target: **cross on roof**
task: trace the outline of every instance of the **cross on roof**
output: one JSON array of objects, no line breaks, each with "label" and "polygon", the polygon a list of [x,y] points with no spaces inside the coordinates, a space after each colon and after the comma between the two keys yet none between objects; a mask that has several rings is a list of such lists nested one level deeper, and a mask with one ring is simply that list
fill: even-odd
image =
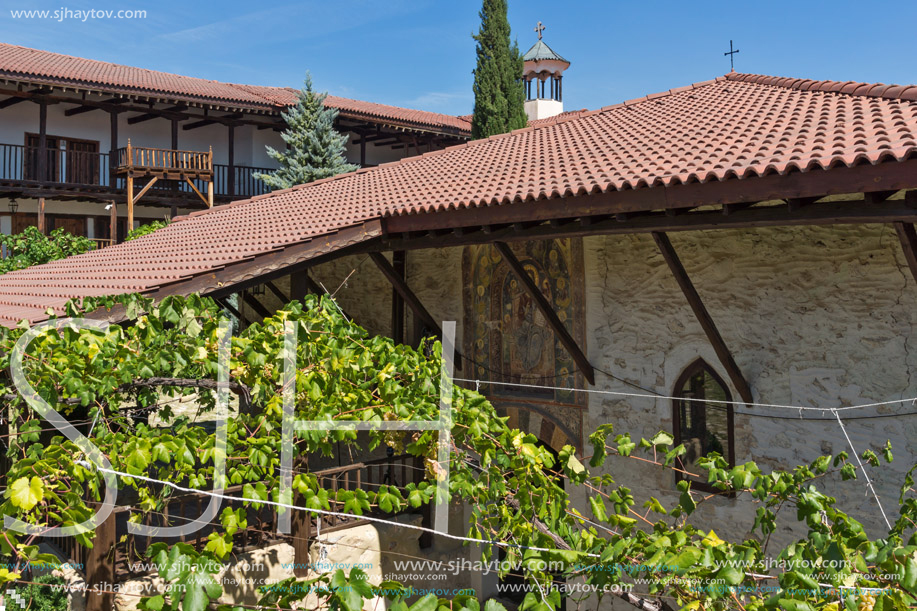
[{"label": "cross on roof", "polygon": [[734,54],[741,52],[737,49],[733,50],[733,42],[734,41],[730,40],[730,52],[724,52],[724,55],[728,55],[730,58],[730,62],[731,70],[734,71]]},{"label": "cross on roof", "polygon": [[541,21],[539,21],[534,29],[538,36],[538,39],[541,40],[542,38],[542,32],[546,29],[544,25],[543,25]]}]

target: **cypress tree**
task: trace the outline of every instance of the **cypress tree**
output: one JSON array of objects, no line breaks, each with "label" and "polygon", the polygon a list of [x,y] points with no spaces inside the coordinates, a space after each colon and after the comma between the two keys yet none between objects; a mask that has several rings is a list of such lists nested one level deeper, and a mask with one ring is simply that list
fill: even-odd
[{"label": "cypress tree", "polygon": [[472,137],[476,139],[506,132],[527,126],[528,121],[524,110],[523,61],[517,43],[510,43],[510,28],[507,16],[507,0],[484,0],[480,14],[481,24],[478,34],[472,36],[477,42],[477,60],[474,83],[475,103],[472,124]]},{"label": "cypress tree", "polygon": [[266,147],[268,155],[277,161],[281,167],[272,173],[255,175],[273,190],[283,189],[359,169],[357,165],[348,163],[345,156],[345,146],[349,136],[337,132],[332,125],[338,114],[336,109],[323,106],[327,93],[317,94],[313,89],[311,75],[307,74],[304,87],[299,93],[297,104],[281,114],[287,125],[281,136],[288,146],[287,151],[278,151],[270,146]]}]

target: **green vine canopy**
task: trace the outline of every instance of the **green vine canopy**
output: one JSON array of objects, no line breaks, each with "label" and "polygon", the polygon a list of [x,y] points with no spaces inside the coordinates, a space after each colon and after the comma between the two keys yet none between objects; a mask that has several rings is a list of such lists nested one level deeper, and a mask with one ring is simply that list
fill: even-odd
[{"label": "green vine canopy", "polygon": [[[511,428],[481,393],[454,385],[447,499],[436,499],[438,438],[437,431],[298,431],[296,441],[297,460],[353,451],[358,455],[383,446],[421,458],[428,467],[420,483],[350,490],[323,488],[307,468],[292,477],[298,508],[359,515],[417,509],[440,500],[468,502],[472,516],[464,536],[481,541],[486,561],[499,546],[531,587],[519,609],[543,611],[557,609],[562,599],[553,584],[559,577],[589,585],[594,592],[582,595],[586,609],[607,595],[642,609],[716,609],[825,611],[908,609],[917,602],[917,503],[911,470],[902,485],[896,524],[885,536],[871,540],[860,522],[839,509],[823,484],[829,474],[855,479],[859,468],[843,453],[788,470],[764,471],[752,462],[731,466],[716,453],[698,461],[715,493],[693,491],[689,479],[678,482],[670,504],[615,483],[605,463],[639,461],[665,471],[682,470],[683,445],[675,447],[670,433],[637,440],[605,423],[591,437],[588,461],[568,445],[555,454],[529,434]],[[230,387],[236,399],[226,421],[226,455],[220,453],[216,434],[197,420],[215,417],[221,310],[210,298],[170,296],[155,304],[136,295],[68,304],[68,316],[79,317],[117,307],[127,321],[102,328],[49,327],[31,341],[23,357],[24,375],[39,397],[75,425],[111,464],[120,490],[142,514],[163,511],[171,490],[152,481],[168,481],[201,491],[242,485],[243,509],[224,508],[203,552],[183,543],[152,545],[145,551],[165,582],[182,587],[142,599],[142,609],[198,611],[214,606],[223,592],[215,574],[240,544],[235,538],[259,505],[280,500],[284,328],[290,322],[297,337],[294,410],[296,420],[383,422],[438,419],[442,348],[435,342],[412,348],[369,333],[344,317],[332,299],[311,296],[287,306],[230,338]],[[104,498],[104,473],[88,461],[85,445],[58,434],[17,392],[8,369],[14,345],[28,327],[0,331],[1,390],[11,418],[3,514],[41,528],[78,525],[92,517]],[[319,591],[319,608],[356,611],[374,597],[384,597],[395,611],[500,610],[501,603],[468,597],[414,596],[408,584],[370,584],[356,568],[278,584],[263,591],[262,608],[292,609]],[[694,519],[698,503],[715,503],[724,495],[747,498],[754,508],[749,525],[755,536],[728,542]],[[0,569],[0,582],[25,581],[24,565],[39,558],[36,535],[5,528],[0,544],[10,568]],[[807,535],[780,550],[766,550],[766,542],[783,520],[804,524]],[[176,414],[174,403],[192,397],[199,416]],[[75,536],[82,546],[93,546],[94,530],[84,528]],[[584,489],[588,508],[571,504],[570,490]],[[876,469],[881,458],[868,451],[863,456]],[[773,558],[782,559],[786,568],[774,571]],[[892,461],[889,446],[881,460]],[[225,474],[215,467],[225,458]],[[561,571],[545,572],[547,562]],[[158,425],[144,418],[154,412]]]}]

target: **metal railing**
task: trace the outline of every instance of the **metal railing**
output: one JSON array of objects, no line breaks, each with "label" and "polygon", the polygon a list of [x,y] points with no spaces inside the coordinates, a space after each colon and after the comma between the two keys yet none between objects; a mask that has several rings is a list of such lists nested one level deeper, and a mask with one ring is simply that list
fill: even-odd
[{"label": "metal railing", "polygon": [[105,153],[56,149],[42,149],[38,147],[10,144],[0,144],[0,181],[32,182],[95,186],[109,184],[110,174],[109,154]]},{"label": "metal railing", "polygon": [[[112,182],[111,155],[107,153],[45,149],[21,145],[0,143],[0,182],[15,183],[37,182],[46,184],[88,186],[107,186],[121,192],[125,189],[125,178],[117,176]],[[261,173],[270,173],[272,168],[241,166],[234,166],[233,181],[230,181],[230,167],[226,164],[213,164],[214,193],[221,197],[251,197],[269,192],[268,187],[254,175]],[[170,164],[180,167],[183,163],[192,166],[203,163],[202,156],[207,157],[210,153],[131,147],[131,156],[136,164],[149,163],[161,169]],[[175,191],[182,196],[194,194],[191,189],[184,181],[160,180],[151,190],[162,195]],[[127,162],[127,147],[115,151],[118,163]],[[206,179],[191,179],[199,190],[206,193]]]}]

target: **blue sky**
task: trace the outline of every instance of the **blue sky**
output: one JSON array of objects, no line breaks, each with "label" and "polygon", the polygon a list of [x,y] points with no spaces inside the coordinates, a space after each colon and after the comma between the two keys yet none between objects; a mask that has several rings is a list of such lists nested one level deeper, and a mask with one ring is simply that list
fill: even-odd
[{"label": "blue sky", "polygon": [[[130,0],[126,2],[67,0],[50,1],[8,0],[0,11],[0,41],[64,53],[218,80],[255,84],[299,86],[306,70],[311,70],[317,87],[338,95],[453,114],[470,113],[474,44],[470,34],[478,28],[479,0],[351,0],[243,2],[234,0],[212,3],[189,0]],[[510,22],[523,52],[537,39],[532,29],[539,19],[546,24],[545,42],[573,63],[564,81],[565,109],[595,108],[728,73],[729,61],[723,55],[731,37],[741,52],[736,56],[736,71],[811,78],[917,84],[913,26],[917,19],[917,2],[779,0],[769,2],[510,0]],[[62,9],[147,10],[145,20],[12,19],[9,10]]]}]

